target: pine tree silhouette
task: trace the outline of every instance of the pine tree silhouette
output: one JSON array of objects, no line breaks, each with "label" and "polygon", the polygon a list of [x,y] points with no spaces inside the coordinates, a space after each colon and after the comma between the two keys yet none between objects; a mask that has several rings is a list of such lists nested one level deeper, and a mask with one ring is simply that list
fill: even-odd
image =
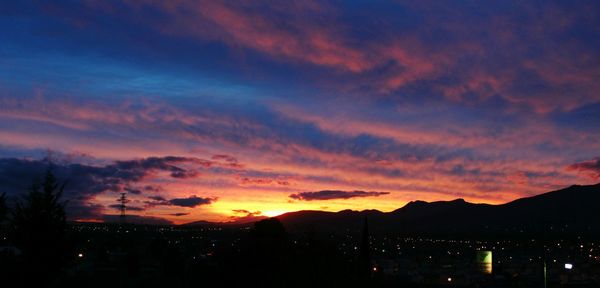
[{"label": "pine tree silhouette", "polygon": [[32,275],[23,275],[25,280],[47,285],[51,278],[55,277],[66,260],[65,230],[66,222],[64,203],[60,200],[66,183],[59,183],[49,167],[41,184],[33,183],[23,200],[17,202],[12,215],[12,226],[15,245],[22,251],[26,267]]}]

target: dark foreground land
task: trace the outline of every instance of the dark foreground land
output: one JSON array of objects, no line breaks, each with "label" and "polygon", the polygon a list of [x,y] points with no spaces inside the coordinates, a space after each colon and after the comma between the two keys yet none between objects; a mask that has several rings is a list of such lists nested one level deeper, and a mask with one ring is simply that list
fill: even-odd
[{"label": "dark foreground land", "polygon": [[[21,287],[25,283],[56,287],[207,287],[215,285],[219,287],[238,286],[263,287],[544,287],[544,266],[545,262],[546,287],[600,287],[600,242],[593,239],[584,239],[575,235],[569,238],[551,239],[520,237],[497,239],[461,239],[421,237],[374,233],[364,230],[330,233],[311,231],[288,233],[278,220],[268,219],[257,223],[232,227],[152,226],[84,223],[68,224],[63,257],[41,260],[34,265],[17,249],[9,245],[7,235],[3,234],[0,270],[3,282],[22,285],[2,287]],[[492,267],[480,264],[477,258],[478,251],[492,251]],[[564,264],[573,264],[572,269],[566,269]]]}]

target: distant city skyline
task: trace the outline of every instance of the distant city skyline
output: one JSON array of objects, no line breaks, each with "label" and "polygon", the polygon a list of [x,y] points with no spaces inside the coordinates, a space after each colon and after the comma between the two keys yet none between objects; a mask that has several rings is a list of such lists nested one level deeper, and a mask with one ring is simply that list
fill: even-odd
[{"label": "distant city skyline", "polygon": [[65,196],[69,220],[108,221],[119,218],[121,193],[127,193],[127,216],[152,221],[168,221],[178,224],[199,220],[226,221],[304,210],[328,211],[376,209],[388,212],[415,200],[435,201],[462,198],[470,202],[499,204],[576,184],[600,183],[600,39],[598,35],[600,3],[591,1],[497,2],[440,1],[360,2],[309,1],[276,3],[203,1],[147,2],[56,1],[36,4],[16,1],[0,4],[0,188],[11,200],[25,193],[36,177],[42,177],[50,165],[59,180],[68,181]]}]

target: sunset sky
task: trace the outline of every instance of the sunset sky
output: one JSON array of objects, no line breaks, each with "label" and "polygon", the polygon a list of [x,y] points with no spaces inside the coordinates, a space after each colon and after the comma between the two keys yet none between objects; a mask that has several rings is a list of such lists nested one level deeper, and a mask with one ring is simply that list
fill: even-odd
[{"label": "sunset sky", "polygon": [[69,181],[64,195],[70,220],[112,221],[119,212],[116,199],[127,191],[131,220],[182,223],[199,220],[222,221],[308,209],[332,211],[373,209],[392,211],[414,200],[434,201],[461,198],[471,202],[502,203],[575,184],[600,183],[600,1],[264,1],[123,1],[6,1],[0,4],[0,191],[16,200],[50,165],[60,179]]}]

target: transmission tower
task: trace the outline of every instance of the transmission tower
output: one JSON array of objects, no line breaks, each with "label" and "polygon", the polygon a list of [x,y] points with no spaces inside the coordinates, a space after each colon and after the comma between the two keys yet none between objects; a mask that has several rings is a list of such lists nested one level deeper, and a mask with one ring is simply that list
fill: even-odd
[{"label": "transmission tower", "polygon": [[121,193],[121,195],[119,199],[118,197],[118,201],[120,204],[119,208],[120,210],[120,220],[121,224],[125,224],[126,222],[126,203],[128,203],[128,199],[127,198],[126,193]]}]

